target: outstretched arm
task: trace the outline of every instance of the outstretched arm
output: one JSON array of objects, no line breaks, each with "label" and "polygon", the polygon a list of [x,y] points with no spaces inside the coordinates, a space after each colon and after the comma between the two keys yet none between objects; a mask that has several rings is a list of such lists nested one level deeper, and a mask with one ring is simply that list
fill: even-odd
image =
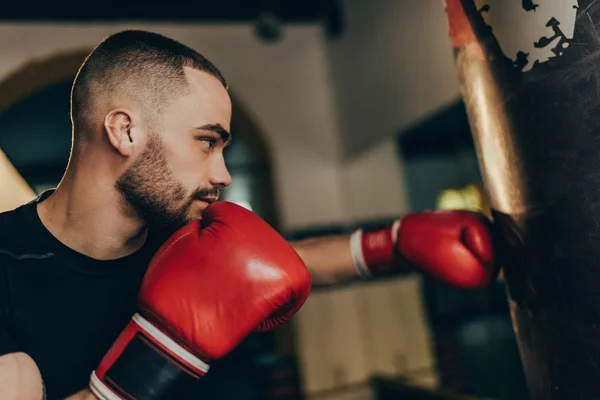
[{"label": "outstretched arm", "polygon": [[328,235],[330,236],[317,237],[296,241],[290,242],[307,266],[310,272],[313,284],[318,285],[329,285],[345,281],[354,278],[358,276],[358,272],[352,258],[350,246],[350,235]]},{"label": "outstretched arm", "polygon": [[497,276],[498,268],[492,236],[492,225],[484,215],[469,211],[454,210],[450,211],[430,211],[406,215],[387,227],[372,231],[364,231],[360,229],[350,235],[331,235],[290,242],[307,266],[315,285],[330,285],[357,277],[368,277],[397,272],[409,267],[419,270],[452,286],[467,289],[478,289],[487,287]]}]

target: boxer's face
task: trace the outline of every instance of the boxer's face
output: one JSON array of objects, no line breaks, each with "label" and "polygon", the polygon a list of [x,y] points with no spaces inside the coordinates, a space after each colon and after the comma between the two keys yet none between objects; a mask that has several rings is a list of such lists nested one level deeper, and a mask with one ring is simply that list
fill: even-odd
[{"label": "boxer's face", "polygon": [[145,148],[119,180],[117,186],[140,217],[150,225],[159,225],[168,229],[176,229],[191,220],[201,218],[202,212],[210,203],[218,198],[220,190],[230,185],[231,179],[223,158],[223,149],[229,143],[230,135],[231,104],[227,91],[217,79],[206,73],[197,70],[187,69],[186,74],[192,93],[179,98],[170,104],[164,112],[161,125],[155,129],[159,132],[149,131]]}]

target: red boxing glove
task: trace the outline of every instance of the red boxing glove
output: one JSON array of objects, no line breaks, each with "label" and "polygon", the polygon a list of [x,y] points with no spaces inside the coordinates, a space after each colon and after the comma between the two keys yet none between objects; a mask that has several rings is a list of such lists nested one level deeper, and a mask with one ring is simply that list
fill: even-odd
[{"label": "red boxing glove", "polygon": [[300,257],[278,233],[253,213],[232,203],[216,202],[206,209],[202,221],[192,222],[178,231],[161,247],[152,260],[139,293],[138,312],[91,375],[90,388],[99,399],[152,400],[177,398],[177,394],[208,371],[208,363],[229,353],[251,332],[270,330],[285,322],[299,310],[309,295],[311,284],[309,273]]},{"label": "red boxing glove", "polygon": [[490,223],[488,219],[479,213],[468,211],[433,211],[410,214],[396,221],[391,227],[370,232],[359,230],[352,234],[350,243],[353,259],[360,275],[366,277],[400,269],[407,265],[424,272],[454,287],[469,289],[483,288],[489,285],[498,275],[498,267],[496,263]]}]

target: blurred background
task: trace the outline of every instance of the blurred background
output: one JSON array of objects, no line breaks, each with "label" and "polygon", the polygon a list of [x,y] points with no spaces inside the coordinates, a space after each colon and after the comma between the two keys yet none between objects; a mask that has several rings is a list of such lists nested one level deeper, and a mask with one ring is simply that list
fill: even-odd
[{"label": "blurred background", "polygon": [[[457,80],[442,0],[361,0],[231,0],[186,2],[179,0],[146,3],[130,1],[78,4],[34,0],[27,2],[4,1],[0,10],[0,206],[4,211],[31,199],[25,183],[38,193],[57,184],[66,166],[70,147],[69,95],[71,82],[85,55],[105,36],[125,28],[140,28],[163,33],[191,46],[213,61],[230,81],[234,108],[232,126],[235,139],[225,155],[234,182],[222,197],[252,209],[290,239],[337,232],[349,232],[358,227],[385,224],[407,212],[438,208],[465,208],[489,212]],[[253,335],[232,354],[216,364],[191,399],[322,400],[437,399],[481,398],[504,400],[528,399],[501,278],[487,291],[473,292],[451,289],[410,271],[401,276],[316,289],[305,306],[292,322],[270,334]]]}]

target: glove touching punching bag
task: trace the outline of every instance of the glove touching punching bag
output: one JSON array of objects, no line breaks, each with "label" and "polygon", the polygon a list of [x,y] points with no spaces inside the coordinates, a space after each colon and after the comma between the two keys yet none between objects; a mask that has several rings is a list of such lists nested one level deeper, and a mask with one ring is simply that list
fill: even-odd
[{"label": "glove touching punching bag", "polygon": [[446,10],[456,66],[486,188],[489,193],[493,215],[501,234],[503,247],[499,252],[507,284],[510,309],[532,400],[600,399],[600,33],[600,1],[550,0],[446,0]]}]

